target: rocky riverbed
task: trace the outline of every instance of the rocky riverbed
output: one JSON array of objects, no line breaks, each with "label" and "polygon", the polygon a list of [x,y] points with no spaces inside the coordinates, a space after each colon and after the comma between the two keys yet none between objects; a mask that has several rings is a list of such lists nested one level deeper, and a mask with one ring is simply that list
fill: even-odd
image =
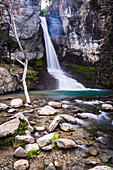
[{"label": "rocky riverbed", "polygon": [[[68,98],[59,100],[47,99],[42,99],[32,100],[31,105],[27,105],[22,99],[15,99],[11,97],[1,97],[0,102],[0,158],[0,170],[25,169],[34,170],[43,169],[50,170],[48,169],[56,170],[54,169],[63,170],[81,170],[94,168],[101,169],[107,169],[105,170],[113,169],[113,139],[112,135],[113,129],[113,98],[106,98],[89,100],[85,98]],[[5,139],[9,137],[15,136],[11,139],[15,140],[9,144],[12,146],[6,146],[8,145]],[[20,124],[22,125],[23,131],[25,131],[25,134],[20,133]],[[24,145],[19,145],[17,140],[22,142],[20,143]],[[23,125],[21,122],[24,122],[24,127]]]}]

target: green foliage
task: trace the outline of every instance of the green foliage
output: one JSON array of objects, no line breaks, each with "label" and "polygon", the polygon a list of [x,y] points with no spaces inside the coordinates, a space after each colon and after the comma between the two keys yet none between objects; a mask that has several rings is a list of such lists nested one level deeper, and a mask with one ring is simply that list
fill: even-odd
[{"label": "green foliage", "polygon": [[28,63],[30,67],[34,67],[32,68],[37,69],[37,67],[41,67],[39,66],[43,67],[41,66],[45,65],[44,60],[43,58],[37,59],[36,58],[29,60],[29,63]]},{"label": "green foliage", "polygon": [[100,9],[101,5],[97,3],[99,2],[96,0],[90,0],[89,2],[90,8],[96,9]]},{"label": "green foliage", "polygon": [[[13,146],[13,145],[15,141],[15,137],[18,135],[24,135],[25,134],[25,130],[27,130],[27,122],[26,122],[22,120],[20,120],[20,124],[18,130],[14,135],[5,137],[4,139],[3,137],[1,141],[0,139],[0,146],[4,145],[9,146]],[[23,144],[21,141],[20,143],[21,147]]]},{"label": "green foliage", "polygon": [[27,157],[28,159],[36,157],[36,155],[40,154],[41,150],[38,151],[34,150],[32,151],[27,152],[28,157],[27,155]]},{"label": "green foliage", "polygon": [[32,81],[36,81],[34,82],[38,83],[38,77],[36,77],[33,75],[28,75],[26,76],[26,80],[27,82]]}]

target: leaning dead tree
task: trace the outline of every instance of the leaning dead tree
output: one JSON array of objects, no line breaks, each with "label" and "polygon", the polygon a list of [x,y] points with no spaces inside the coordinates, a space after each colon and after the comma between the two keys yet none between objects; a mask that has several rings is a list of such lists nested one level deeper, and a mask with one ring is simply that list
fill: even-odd
[{"label": "leaning dead tree", "polygon": [[11,27],[15,37],[17,41],[21,51],[25,60],[24,64],[19,58],[17,59],[16,60],[21,64],[24,66],[24,70],[22,80],[23,81],[24,93],[26,98],[26,102],[30,104],[31,103],[27,87],[26,81],[26,77],[28,64],[28,56],[26,52],[23,48],[19,39],[19,38],[16,25],[15,20],[13,13],[13,7],[14,1],[12,0],[10,0],[11,6],[11,8],[9,12],[10,16],[10,23],[9,21],[10,27]]}]

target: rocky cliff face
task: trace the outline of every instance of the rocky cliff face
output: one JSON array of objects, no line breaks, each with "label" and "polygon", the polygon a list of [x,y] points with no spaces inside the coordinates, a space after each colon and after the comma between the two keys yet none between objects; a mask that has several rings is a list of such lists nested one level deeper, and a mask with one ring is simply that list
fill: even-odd
[{"label": "rocky cliff face", "polygon": [[[29,58],[35,58],[33,57],[41,58],[43,55],[43,50],[44,52],[43,46],[42,39],[40,35],[42,33],[39,31],[40,25],[40,21],[39,16],[41,9],[41,0],[17,0],[13,1],[7,0],[8,1],[4,0],[1,3],[1,12],[2,16],[1,21],[2,26],[8,23],[9,20],[10,22],[10,14],[12,13],[14,16],[15,21],[17,29],[18,35],[21,41],[23,46],[24,46],[28,53]],[[18,52],[11,55],[13,56],[22,56],[21,52],[17,51]],[[10,30],[10,35],[12,34],[12,36],[13,36],[12,32]],[[11,3],[12,2],[14,3]]]},{"label": "rocky cliff face", "polygon": [[[54,24],[54,22],[51,23],[53,20],[53,18],[60,18],[60,19],[62,23],[59,28],[59,34],[54,34],[53,38],[52,32],[50,28],[49,29],[51,35],[54,40],[59,43],[61,39],[62,38],[65,43],[65,44],[62,51],[62,42],[61,44],[61,48],[58,46],[60,50],[59,50],[68,61],[72,61],[72,58],[75,57],[75,62],[80,64],[81,63],[86,64],[88,63],[93,64],[98,61],[100,60],[102,51],[106,49],[102,47],[104,47],[106,43],[106,42],[110,40],[111,33],[110,33],[113,27],[112,22],[113,16],[112,9],[112,5],[113,1],[107,0],[108,1],[103,0],[99,0],[95,2],[95,0],[89,0],[91,1],[85,0],[55,0],[50,8],[50,13],[48,21],[49,23],[49,27],[53,26],[52,30],[56,33],[55,29],[57,29],[56,24]],[[63,29],[65,34],[65,36],[61,37],[63,35],[61,29]],[[59,36],[59,40],[58,42],[58,38]]]}]

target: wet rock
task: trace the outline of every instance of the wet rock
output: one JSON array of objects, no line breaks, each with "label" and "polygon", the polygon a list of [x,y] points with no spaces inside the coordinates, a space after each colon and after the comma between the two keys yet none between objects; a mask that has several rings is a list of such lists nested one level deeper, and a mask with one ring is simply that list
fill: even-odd
[{"label": "wet rock", "polygon": [[63,122],[63,120],[60,116],[56,116],[50,125],[48,129],[49,132],[53,132],[59,124],[62,120]]},{"label": "wet rock", "polygon": [[54,108],[61,108],[62,107],[62,103],[58,102],[48,102],[48,105],[53,107]]},{"label": "wet rock", "polygon": [[35,131],[34,130],[34,128],[29,124],[28,126],[27,124],[27,129],[31,132]]},{"label": "wet rock", "polygon": [[5,110],[9,107],[5,104],[3,103],[2,103],[0,103],[0,111]]},{"label": "wet rock", "polygon": [[43,147],[49,144],[52,138],[54,137],[55,133],[49,133],[51,134],[45,135],[42,137],[38,139],[37,140],[38,145],[42,147]]},{"label": "wet rock", "polygon": [[60,122],[64,122],[64,120],[70,123],[77,123],[76,119],[75,118],[75,117],[69,115],[63,114],[56,116],[50,125],[48,129],[49,133],[50,132],[54,131],[57,126],[58,126]]},{"label": "wet rock", "polygon": [[75,113],[82,113],[83,112],[81,108],[77,107],[75,107],[73,111]]},{"label": "wet rock", "polygon": [[20,122],[18,118],[16,118],[14,119],[2,124],[1,126],[0,124],[0,137],[4,137],[8,135],[12,135],[16,133],[18,129]]},{"label": "wet rock", "polygon": [[113,170],[113,168],[106,166],[95,166],[94,168],[88,169],[91,170]]},{"label": "wet rock", "polygon": [[110,104],[102,104],[101,107],[102,110],[107,111],[113,111],[113,106]]},{"label": "wet rock", "polygon": [[90,154],[93,156],[96,156],[98,152],[97,151],[96,149],[92,149],[94,150],[90,150]]},{"label": "wet rock", "polygon": [[88,157],[86,161],[87,164],[91,164],[96,165],[97,164],[101,164],[101,160],[92,156],[93,157]]},{"label": "wet rock", "polygon": [[75,116],[80,119],[88,119],[88,116],[86,115],[82,115],[84,114],[77,113]]},{"label": "wet rock", "polygon": [[62,108],[67,109],[69,108],[69,105],[65,104],[64,105],[63,103]]},{"label": "wet rock", "polygon": [[70,149],[68,148],[73,148],[77,147],[77,146],[73,140],[68,139],[64,139],[60,138],[60,139],[55,140],[56,143],[59,148]]},{"label": "wet rock", "polygon": [[26,121],[29,125],[29,123],[28,119],[24,116],[22,112],[18,112],[18,113],[11,117],[9,118],[11,119],[16,118]]},{"label": "wet rock", "polygon": [[35,130],[38,131],[45,131],[45,127],[43,126],[39,127],[35,127]]},{"label": "wet rock", "polygon": [[52,107],[47,105],[48,106],[44,106],[39,113],[39,115],[47,115],[45,116],[53,115],[57,113],[57,110],[53,108]]},{"label": "wet rock", "polygon": [[8,113],[12,113],[16,112],[16,109],[10,109],[9,108]]},{"label": "wet rock", "polygon": [[21,99],[13,99],[10,104],[11,106],[17,108],[23,106],[23,100]]},{"label": "wet rock", "polygon": [[52,150],[53,146],[52,148],[52,145],[50,145],[43,147],[42,150],[47,151]]},{"label": "wet rock", "polygon": [[18,147],[15,151],[13,155],[16,157],[21,158],[27,157],[27,153],[26,152],[22,147]]},{"label": "wet rock", "polygon": [[35,142],[34,138],[32,136],[28,135],[24,136],[19,136],[19,135],[15,137],[15,139],[26,142],[26,143],[30,143],[31,144]]},{"label": "wet rock", "polygon": [[33,151],[34,150],[38,151],[39,149],[39,147],[37,143],[33,143],[35,144],[29,144],[25,145],[25,148],[26,152]]},{"label": "wet rock", "polygon": [[74,116],[67,115],[65,114],[60,114],[62,115],[58,115],[69,123],[72,123],[76,124],[77,122]]},{"label": "wet rock", "polygon": [[17,161],[14,163],[14,169],[17,170],[25,170],[29,167],[29,163],[28,160],[21,159]]},{"label": "wet rock", "polygon": [[63,123],[60,125],[60,129],[64,131],[72,131],[73,129],[72,125],[71,125],[68,123]]}]

